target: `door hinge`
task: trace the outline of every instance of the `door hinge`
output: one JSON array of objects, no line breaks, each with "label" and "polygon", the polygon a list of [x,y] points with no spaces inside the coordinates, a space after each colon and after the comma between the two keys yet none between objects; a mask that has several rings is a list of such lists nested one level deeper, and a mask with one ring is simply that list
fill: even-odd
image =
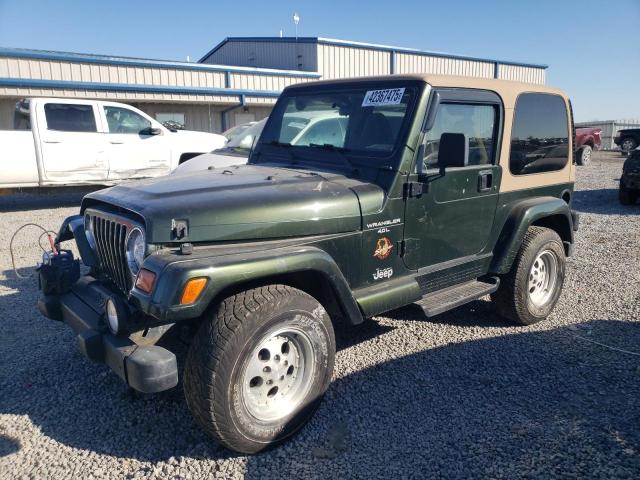
[{"label": "door hinge", "polygon": [[420,182],[409,182],[404,184],[404,197],[407,198],[420,197],[425,191],[425,187],[424,183]]},{"label": "door hinge", "polygon": [[417,246],[418,242],[418,239],[414,238],[406,238],[408,239],[401,240],[399,243],[399,249],[398,247],[399,255],[400,257],[404,257],[410,250],[414,250]]}]

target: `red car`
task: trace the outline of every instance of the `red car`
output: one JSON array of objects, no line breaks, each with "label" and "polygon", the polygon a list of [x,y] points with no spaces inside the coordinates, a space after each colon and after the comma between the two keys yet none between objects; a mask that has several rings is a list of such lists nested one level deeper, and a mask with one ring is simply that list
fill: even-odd
[{"label": "red car", "polygon": [[592,152],[601,148],[602,143],[601,136],[602,130],[599,128],[577,128],[575,139],[576,159],[578,165],[588,165],[591,161]]}]

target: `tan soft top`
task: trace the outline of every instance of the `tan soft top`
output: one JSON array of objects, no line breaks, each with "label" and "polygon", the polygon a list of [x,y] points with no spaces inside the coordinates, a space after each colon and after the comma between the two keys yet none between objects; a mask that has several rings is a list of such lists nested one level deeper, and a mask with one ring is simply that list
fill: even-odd
[{"label": "tan soft top", "polygon": [[435,87],[473,88],[493,91],[502,97],[505,108],[513,108],[518,94],[525,92],[541,92],[559,95],[566,99],[566,95],[562,90],[543,85],[524,83],[506,80],[460,76],[425,74],[396,74],[390,75],[345,78],[341,79],[316,81],[292,85],[286,89],[310,87],[308,86],[351,83],[358,81],[373,82],[377,81],[400,80],[423,81]]}]

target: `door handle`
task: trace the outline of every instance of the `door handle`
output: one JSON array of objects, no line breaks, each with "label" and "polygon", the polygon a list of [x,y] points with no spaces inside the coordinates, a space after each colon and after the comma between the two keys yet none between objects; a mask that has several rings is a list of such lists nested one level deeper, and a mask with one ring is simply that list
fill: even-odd
[{"label": "door handle", "polygon": [[60,143],[60,140],[50,139],[43,139],[44,144],[45,143],[56,144]]},{"label": "door handle", "polygon": [[493,184],[493,172],[489,171],[480,171],[478,179],[478,192],[486,192],[492,190]]},{"label": "door handle", "polygon": [[122,144],[125,142],[119,141],[110,140],[109,142],[112,144]]}]

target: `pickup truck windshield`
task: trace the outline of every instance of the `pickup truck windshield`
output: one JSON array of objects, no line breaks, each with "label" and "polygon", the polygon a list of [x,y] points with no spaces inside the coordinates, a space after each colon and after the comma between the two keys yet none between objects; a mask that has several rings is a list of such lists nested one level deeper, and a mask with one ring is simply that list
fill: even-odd
[{"label": "pickup truck windshield", "polygon": [[406,129],[416,93],[416,87],[377,88],[370,86],[359,88],[347,87],[329,91],[298,92],[294,90],[283,95],[271,115],[260,140],[261,145],[275,145],[288,148],[295,148],[298,153],[304,150],[324,149],[356,156],[376,157],[385,158],[391,156],[401,141],[402,134]]}]

